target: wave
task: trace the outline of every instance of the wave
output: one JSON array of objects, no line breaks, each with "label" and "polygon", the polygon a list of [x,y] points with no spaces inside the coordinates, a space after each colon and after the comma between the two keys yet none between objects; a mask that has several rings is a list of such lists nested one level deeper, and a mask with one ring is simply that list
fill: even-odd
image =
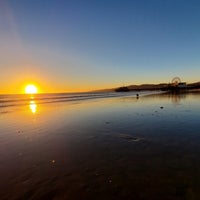
[{"label": "wave", "polygon": [[[126,93],[122,92],[118,93],[114,92],[108,92],[104,93],[66,93],[46,94],[41,94],[29,95],[25,94],[11,95],[0,95],[0,107],[18,106],[25,105],[29,104],[31,100],[37,102],[37,104],[52,103],[64,102],[73,101],[79,101],[92,99],[103,98],[130,96],[135,96],[136,94],[136,92],[128,92]],[[142,92],[141,95],[150,94],[150,92]]]}]

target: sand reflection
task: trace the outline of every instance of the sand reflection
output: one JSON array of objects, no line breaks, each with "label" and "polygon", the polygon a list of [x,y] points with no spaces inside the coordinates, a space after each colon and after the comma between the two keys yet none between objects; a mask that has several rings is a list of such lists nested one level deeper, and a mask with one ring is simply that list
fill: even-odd
[{"label": "sand reflection", "polygon": [[29,107],[32,113],[35,114],[37,111],[37,103],[36,105],[35,101],[31,100],[29,104]]}]

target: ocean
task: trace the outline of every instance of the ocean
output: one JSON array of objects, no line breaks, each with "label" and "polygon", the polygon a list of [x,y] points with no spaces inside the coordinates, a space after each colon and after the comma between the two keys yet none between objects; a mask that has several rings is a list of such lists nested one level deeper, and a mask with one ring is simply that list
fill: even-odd
[{"label": "ocean", "polygon": [[5,95],[7,94],[1,94],[0,97],[0,108],[7,107],[15,107],[29,104],[31,102],[29,101],[34,101],[38,104],[54,103],[65,102],[69,102],[87,100],[101,98],[121,97],[130,96],[134,96],[138,93],[142,96],[154,93],[156,92],[149,91],[145,91],[143,92],[94,92],[74,93],[58,93],[40,94],[36,94],[32,95],[28,94],[11,94]]},{"label": "ocean", "polygon": [[200,128],[199,124],[200,114],[200,92],[177,93],[149,92],[139,92],[139,99],[135,92],[127,93],[85,93],[57,94],[19,95],[0,95],[0,197],[4,200],[15,200],[28,199],[32,200],[45,199],[56,199],[60,200],[67,199],[97,200],[108,199],[118,200],[125,199],[150,200],[181,200],[200,199],[199,187],[200,183]]}]

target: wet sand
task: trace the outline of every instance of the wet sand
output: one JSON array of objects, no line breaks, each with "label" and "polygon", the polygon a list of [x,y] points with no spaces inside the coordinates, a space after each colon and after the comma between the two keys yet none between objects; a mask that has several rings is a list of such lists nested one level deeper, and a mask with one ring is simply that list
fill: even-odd
[{"label": "wet sand", "polygon": [[0,110],[0,175],[1,179],[0,186],[0,199],[104,199],[115,199],[171,200],[200,199],[199,189],[200,183],[200,128],[199,124],[200,114],[200,93],[178,95],[160,94],[141,97],[122,97],[93,99],[77,102],[64,102],[49,104],[39,104],[35,101],[35,106],[26,105],[15,108],[5,108]]}]

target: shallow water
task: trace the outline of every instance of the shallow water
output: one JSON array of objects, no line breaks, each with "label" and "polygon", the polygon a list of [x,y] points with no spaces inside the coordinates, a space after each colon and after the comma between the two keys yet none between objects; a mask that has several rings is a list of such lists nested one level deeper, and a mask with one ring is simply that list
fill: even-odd
[{"label": "shallow water", "polygon": [[199,123],[200,115],[200,93],[188,93],[186,94],[160,94],[144,96],[137,99],[135,94],[117,97],[80,99],[76,101],[62,101],[50,103],[42,102],[38,99],[32,99],[16,106],[6,106],[0,108],[0,175],[1,179],[0,186],[0,193],[1,199],[136,199],[161,200],[170,199],[174,200],[185,199],[200,199],[199,187],[200,183],[200,127]]}]

